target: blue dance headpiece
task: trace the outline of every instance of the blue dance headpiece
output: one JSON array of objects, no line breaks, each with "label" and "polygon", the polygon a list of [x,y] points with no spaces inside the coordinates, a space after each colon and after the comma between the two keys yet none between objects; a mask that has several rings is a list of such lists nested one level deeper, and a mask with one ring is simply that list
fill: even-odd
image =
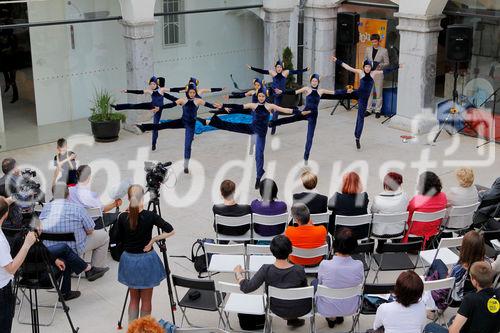
[{"label": "blue dance headpiece", "polygon": [[158,86],[159,82],[158,79],[156,76],[152,76],[149,81],[148,84],[152,83],[153,82],[157,84]]},{"label": "blue dance headpiece", "polygon": [[373,69],[373,63],[371,61],[367,60],[365,60],[363,64],[363,66],[370,65]]},{"label": "blue dance headpiece", "polygon": [[316,73],[315,73],[311,75],[310,76],[309,81],[310,81],[315,78],[319,81],[317,82],[320,82],[320,75]]},{"label": "blue dance headpiece", "polygon": [[256,91],[256,95],[260,94],[261,93],[265,95],[267,98],[268,94],[268,91],[265,86],[262,85],[261,88]]},{"label": "blue dance headpiece", "polygon": [[196,86],[200,85],[199,84],[199,80],[193,77],[191,77],[188,82],[188,84],[191,83],[195,85]]},{"label": "blue dance headpiece", "polygon": [[258,83],[259,83],[262,88],[263,84],[263,83],[261,79],[259,78],[254,78],[253,80],[253,84]]},{"label": "blue dance headpiece", "polygon": [[197,95],[197,87],[194,83],[190,82],[187,86],[186,84],[185,93],[187,98],[189,98],[189,91],[191,90],[195,90],[195,91]]},{"label": "blue dance headpiece", "polygon": [[279,65],[279,66],[283,67],[283,63],[281,59],[278,59],[276,62],[275,67]]}]

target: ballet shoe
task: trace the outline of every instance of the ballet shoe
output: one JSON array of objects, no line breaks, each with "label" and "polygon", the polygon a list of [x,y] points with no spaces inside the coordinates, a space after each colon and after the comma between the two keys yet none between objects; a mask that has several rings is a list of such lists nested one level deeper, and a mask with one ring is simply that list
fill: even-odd
[{"label": "ballet shoe", "polygon": [[275,135],[276,133],[276,127],[272,127],[271,134],[271,135]]},{"label": "ballet shoe", "polygon": [[365,111],[364,116],[365,117],[371,116],[372,113],[367,111]]},{"label": "ballet shoe", "polygon": [[135,126],[143,133],[145,132],[145,130],[142,124],[136,124]]},{"label": "ballet shoe", "polygon": [[260,181],[258,178],[255,183],[255,188],[256,190],[259,189],[260,185]]},{"label": "ballet shoe", "polygon": [[360,141],[359,139],[356,139],[356,148],[359,150],[361,148]]},{"label": "ballet shoe", "polygon": [[156,150],[156,144],[153,144],[151,150],[154,151]]},{"label": "ballet shoe", "polygon": [[378,119],[382,116],[381,115],[379,112],[375,114],[376,119]]},{"label": "ballet shoe", "polygon": [[188,168],[184,168],[184,172],[185,174],[189,174],[189,169]]},{"label": "ballet shoe", "polygon": [[114,110],[116,108],[116,104],[110,104],[110,108],[111,106]]}]

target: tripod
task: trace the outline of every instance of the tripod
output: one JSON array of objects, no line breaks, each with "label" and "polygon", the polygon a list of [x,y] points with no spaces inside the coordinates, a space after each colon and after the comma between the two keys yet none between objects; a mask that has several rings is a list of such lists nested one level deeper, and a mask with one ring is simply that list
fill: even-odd
[{"label": "tripod", "polygon": [[[176,302],[175,304],[172,288],[170,277],[170,271],[167,252],[166,244],[165,240],[161,240],[157,242],[157,244],[162,254],[166,276],[167,286],[173,325],[175,325],[175,318]],[[148,192],[150,192],[150,200],[148,203],[147,210],[153,212],[161,217],[161,212],[159,198],[160,197],[159,188],[148,188]],[[117,325],[117,329],[122,329],[122,323],[127,302],[130,292],[129,288],[127,291],[124,302],[120,318]],[[161,230],[162,229],[158,228],[158,234],[161,234]]]},{"label": "tripod", "polygon": [[451,107],[448,114],[440,126],[438,131],[436,135],[433,140],[433,143],[435,143],[443,130],[443,129],[451,136],[454,134],[462,132],[466,128],[470,129],[478,135],[477,131],[468,123],[464,119],[464,124],[461,129],[453,133],[446,127],[449,121],[452,120],[454,125],[457,119],[456,119],[459,114],[459,110],[456,106],[456,104],[458,97],[457,85],[458,75],[458,62],[455,62],[454,76],[453,95],[453,107]]},{"label": "tripod", "polygon": [[[23,295],[29,300],[31,311],[31,321],[32,333],[40,333],[39,309],[38,298],[38,290],[41,286],[39,275],[42,274],[47,273],[51,284],[55,289],[70,326],[72,333],[78,333],[79,327],[75,328],[69,313],[69,308],[66,304],[54,274],[51,263],[48,256],[48,251],[39,239],[32,248],[32,251],[37,251],[34,253],[41,253],[41,262],[32,262],[23,264],[21,275],[21,282],[18,275],[16,279],[16,288],[27,286],[26,289],[29,289],[29,296]],[[37,276],[33,278],[30,276],[22,276],[23,274],[25,275],[32,274]],[[26,285],[22,282],[26,280]]]},{"label": "tripod", "polygon": [[[485,100],[478,108],[482,107],[488,100],[493,97],[493,105],[491,115],[492,113],[492,120],[493,134],[494,136],[495,129],[495,125],[494,127],[495,122],[496,106],[497,94],[500,90],[500,88],[499,88],[496,90],[491,94]],[[482,144],[477,146],[476,148],[479,148],[490,143],[492,140],[490,136],[486,142]],[[493,136],[493,142],[494,141],[496,141],[496,137]]]},{"label": "tripod", "polygon": [[[349,94],[347,94],[347,96],[339,100],[331,112],[330,115],[333,115],[338,107],[341,106],[342,106],[348,111],[349,111],[356,107],[358,103],[353,103],[355,104],[351,105],[351,95]],[[353,89],[353,86],[351,85],[347,85],[346,88],[346,90]]]}]

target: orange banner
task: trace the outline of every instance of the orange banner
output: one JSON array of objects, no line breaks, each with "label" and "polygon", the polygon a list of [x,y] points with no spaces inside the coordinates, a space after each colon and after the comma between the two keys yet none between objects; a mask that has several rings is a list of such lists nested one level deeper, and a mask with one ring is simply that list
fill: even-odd
[{"label": "orange banner", "polygon": [[[364,61],[364,55],[366,47],[371,46],[370,37],[373,34],[380,34],[380,46],[385,47],[386,43],[387,25],[387,20],[380,19],[360,18],[359,31],[359,41],[356,48],[356,68],[361,68]],[[356,76],[354,85],[356,88],[359,87],[359,77]]]}]

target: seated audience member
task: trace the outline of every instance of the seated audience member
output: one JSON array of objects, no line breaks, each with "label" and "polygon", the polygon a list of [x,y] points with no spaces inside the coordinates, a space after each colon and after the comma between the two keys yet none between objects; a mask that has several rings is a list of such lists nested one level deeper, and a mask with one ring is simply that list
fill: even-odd
[{"label": "seated audience member", "polygon": [[114,223],[116,218],[115,214],[103,214],[109,212],[114,209],[119,207],[122,203],[122,199],[117,199],[107,204],[104,204],[100,201],[99,196],[96,192],[91,191],[90,185],[91,179],[91,168],[87,165],[81,165],[77,170],[77,174],[78,182],[76,186],[69,188],[69,201],[80,205],[85,208],[100,208],[103,215],[104,221],[96,221],[96,226],[100,229],[104,226],[108,226]]},{"label": "seated audience member", "polygon": [[[310,216],[309,211],[306,205],[301,203],[292,205],[291,212],[294,222],[298,226],[290,226],[286,229],[285,234],[289,239],[294,247],[305,249],[310,249],[319,247],[326,244],[327,230],[322,226],[317,226],[313,225]],[[307,266],[311,266],[318,265],[323,259],[323,257],[307,258],[299,258],[292,255],[290,257],[290,261],[295,264]]]},{"label": "seated audience member", "polygon": [[[64,233],[74,233],[76,242],[66,242],[70,248],[80,255],[90,252],[92,269],[86,273],[86,277],[90,282],[103,275],[97,273],[109,271],[109,267],[104,267],[106,260],[109,244],[109,237],[107,233],[104,229],[98,230],[94,230],[95,224],[93,220],[89,217],[85,209],[80,205],[73,203],[68,200],[69,193],[67,185],[63,183],[59,183],[53,186],[53,200],[44,206],[40,216],[42,227],[45,232]],[[61,243],[47,240],[43,242],[47,247]]]},{"label": "seated audience member", "polygon": [[442,221],[442,218],[435,221],[423,223],[424,222],[414,222],[412,225],[412,218],[415,211],[429,213],[439,211],[446,208],[447,204],[447,198],[445,193],[441,192],[442,186],[440,178],[433,172],[426,171],[420,175],[417,186],[417,193],[410,201],[408,207],[409,216],[408,221],[408,230],[405,236],[405,241],[407,240],[409,234],[424,237],[424,247],[428,239],[437,234]]},{"label": "seated audience member", "polygon": [[500,307],[499,303],[500,297],[500,289],[494,289],[492,285],[494,274],[489,264],[482,261],[478,261],[473,264],[470,269],[470,280],[476,291],[465,296],[458,310],[457,314],[452,320],[452,322],[448,329],[435,323],[431,323],[426,326],[424,332],[427,333],[453,333],[500,332]]},{"label": "seated audience member", "polygon": [[[251,279],[245,279],[244,274],[244,269],[239,265],[234,269],[236,278],[242,292],[249,293],[255,291],[264,283],[266,290],[270,286],[282,289],[305,287],[307,286],[307,278],[303,267],[289,263],[287,260],[292,251],[292,243],[285,235],[278,235],[271,240],[270,249],[276,260],[274,264],[264,264]],[[274,299],[270,299],[270,308],[273,313],[282,318],[287,320],[287,325],[297,327],[304,325],[304,320],[298,318],[310,312],[312,304],[310,300],[297,300],[289,301]]]},{"label": "seated audience member", "polygon": [[332,213],[330,217],[329,230],[330,234],[334,235],[335,225],[335,215],[354,216],[367,214],[367,209],[369,200],[367,192],[362,192],[362,184],[359,175],[355,172],[349,172],[343,176],[341,192],[337,192],[329,199],[328,208]]},{"label": "seated audience member", "polygon": [[479,191],[480,204],[474,215],[473,220],[475,225],[479,227],[484,226],[486,230],[496,230],[500,229],[500,223],[493,218],[500,217],[500,177],[495,180],[490,189],[483,191]]},{"label": "seated audience member", "polygon": [[30,248],[36,241],[36,234],[33,232],[29,232],[25,238],[21,248],[13,258],[11,255],[11,248],[1,228],[7,216],[9,208],[8,202],[2,197],[0,197],[0,332],[5,333],[10,333],[15,311],[16,299],[16,294],[14,293],[13,282],[14,276],[25,260]]},{"label": "seated audience member", "polygon": [[[239,217],[250,214],[252,213],[250,205],[243,204],[239,204],[235,201],[234,197],[236,186],[234,182],[230,180],[225,180],[220,184],[220,189],[221,195],[224,201],[222,204],[215,204],[213,207],[214,218],[216,214],[217,215],[232,217]],[[214,219],[214,230],[220,234],[230,236],[239,236],[245,234],[249,230],[250,226],[240,226],[234,227],[219,225],[216,228]]]},{"label": "seated audience member", "polygon": [[374,331],[383,328],[383,333],[421,333],[427,321],[425,305],[421,300],[424,287],[422,279],[414,271],[407,271],[400,274],[396,281],[394,292],[396,301],[382,304],[378,307],[373,325]]},{"label": "seated audience member", "polygon": [[459,258],[458,262],[452,267],[449,276],[455,278],[455,286],[452,292],[452,300],[456,306],[461,302],[465,295],[474,291],[468,272],[471,266],[476,262],[485,261],[485,243],[482,235],[475,231],[469,231],[464,235],[460,249]]},{"label": "seated audience member", "polygon": [[[287,206],[285,202],[277,200],[278,188],[276,183],[270,179],[263,179],[260,183],[259,190],[262,200],[255,199],[251,203],[251,207],[252,213],[269,216],[279,215],[287,213]],[[275,226],[271,226],[255,224],[254,229],[261,236],[272,236],[280,234],[285,230],[286,224]]]},{"label": "seated audience member", "polygon": [[316,175],[310,171],[306,171],[301,174],[301,180],[304,187],[306,191],[298,193],[293,194],[293,203],[304,203],[308,208],[311,214],[326,213],[327,211],[328,197],[324,195],[314,192],[317,185],[318,179]]},{"label": "seated audience member", "polygon": [[54,157],[54,161],[55,171],[53,177],[52,184],[55,184],[57,182],[62,182],[66,183],[70,186],[77,184],[76,171],[76,155],[73,151],[68,151],[67,146],[67,142],[65,138],[61,138],[57,140],[56,149],[56,154]]},{"label": "seated audience member", "polygon": [[164,329],[153,317],[149,316],[145,316],[137,319],[131,322],[128,327],[127,333],[166,333]]},{"label": "seated audience member", "polygon": [[[349,288],[357,286],[363,283],[364,279],[364,270],[363,263],[359,260],[354,260],[351,255],[357,246],[357,241],[352,232],[349,228],[341,228],[337,233],[333,244],[335,255],[331,260],[324,260],[319,264],[318,278],[317,283],[333,289]],[[341,324],[344,320],[343,316],[350,315],[356,312],[359,301],[359,297],[354,297],[346,299],[334,300],[322,297],[317,297],[316,302],[317,310],[321,315],[325,317],[329,327],[332,328],[337,324]]]},{"label": "seated audience member", "polygon": [[471,205],[477,203],[479,199],[477,190],[475,186],[473,186],[474,182],[474,173],[472,169],[466,167],[462,167],[455,170],[455,175],[459,186],[451,187],[447,193],[448,206],[460,206]]},{"label": "seated audience member", "polygon": [[[383,185],[384,191],[375,196],[371,209],[371,213],[386,214],[397,214],[406,212],[409,200],[407,194],[402,189],[403,178],[401,174],[394,172],[389,172],[384,176]],[[372,234],[380,236],[401,235],[401,229],[393,230],[391,225],[375,224],[372,227]]]}]

